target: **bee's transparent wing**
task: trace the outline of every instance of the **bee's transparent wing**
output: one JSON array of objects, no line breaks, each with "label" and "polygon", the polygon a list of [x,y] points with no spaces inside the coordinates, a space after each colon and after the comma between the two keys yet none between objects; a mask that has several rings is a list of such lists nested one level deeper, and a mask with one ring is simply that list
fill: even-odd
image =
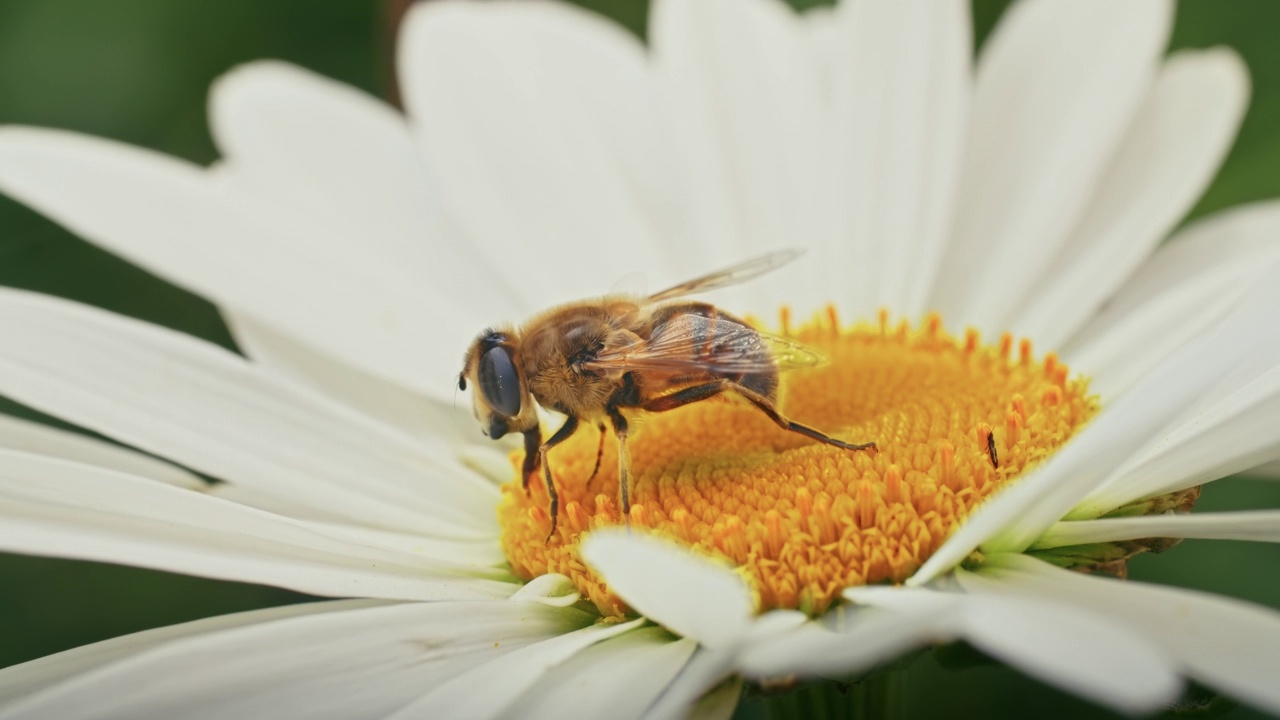
[{"label": "bee's transparent wing", "polygon": [[595,359],[584,363],[585,368],[596,370],[631,371],[637,370],[675,374],[709,372],[720,374],[746,374],[816,367],[824,362],[823,357],[812,349],[786,338],[759,332],[732,319],[691,314],[682,314],[665,323],[651,338],[601,352]]},{"label": "bee's transparent wing", "polygon": [[804,251],[800,249],[787,249],[766,254],[727,268],[688,281],[649,296],[649,302],[658,302],[702,292],[713,289],[739,284],[781,267],[802,255]]}]

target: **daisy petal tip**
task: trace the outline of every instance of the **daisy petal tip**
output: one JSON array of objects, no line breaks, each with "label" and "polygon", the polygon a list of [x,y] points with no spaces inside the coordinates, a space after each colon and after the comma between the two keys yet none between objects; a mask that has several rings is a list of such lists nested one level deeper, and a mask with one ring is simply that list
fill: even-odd
[{"label": "daisy petal tip", "polygon": [[511,596],[510,600],[534,602],[554,607],[567,607],[574,604],[581,598],[581,594],[575,589],[571,579],[563,575],[554,573],[540,576],[521,586]]},{"label": "daisy petal tip", "polygon": [[724,647],[740,640],[748,630],[755,611],[755,600],[746,583],[738,574],[723,565],[695,554],[672,542],[653,535],[618,529],[595,531],[582,542],[582,557],[605,581],[612,590],[637,612],[680,635],[692,638],[709,648]]}]

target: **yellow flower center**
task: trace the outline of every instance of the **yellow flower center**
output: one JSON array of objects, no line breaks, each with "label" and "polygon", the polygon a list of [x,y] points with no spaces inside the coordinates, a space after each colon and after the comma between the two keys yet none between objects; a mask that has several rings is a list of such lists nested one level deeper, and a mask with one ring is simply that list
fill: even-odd
[{"label": "yellow flower center", "polygon": [[[795,608],[814,614],[824,611],[846,586],[904,579],[922,564],[983,500],[1063,445],[1099,408],[1084,379],[1073,378],[1052,353],[1036,361],[1029,342],[1006,335],[995,345],[984,345],[972,329],[962,339],[948,335],[935,315],[915,329],[905,322],[892,326],[883,311],[878,323],[842,328],[832,309],[792,333],[783,310],[783,333],[822,352],[830,361],[822,367],[784,375],[780,407],[791,418],[850,442],[877,442],[878,451],[856,452],[835,448],[783,430],[746,402],[716,399],[645,417],[630,441],[633,477],[631,527],[646,528],[738,566],[758,595],[760,609]],[[522,491],[518,469],[498,508],[503,550],[517,576],[529,579],[547,573],[564,573],[605,615],[622,615],[627,608],[580,559],[578,541],[593,528],[619,524],[616,441],[609,436],[598,475],[587,482],[596,462],[598,435],[588,426],[549,454],[562,506],[557,532],[549,539],[548,498],[541,486]]]}]

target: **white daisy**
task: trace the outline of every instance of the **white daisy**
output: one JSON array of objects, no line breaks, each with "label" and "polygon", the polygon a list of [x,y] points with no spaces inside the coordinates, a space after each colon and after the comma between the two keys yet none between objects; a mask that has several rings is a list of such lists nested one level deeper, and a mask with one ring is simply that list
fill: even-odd
[{"label": "white daisy", "polygon": [[[1158,247],[1206,185],[1230,143],[1247,99],[1246,71],[1230,50],[1164,53],[1171,3],[1026,0],[1011,9],[972,68],[967,3],[861,1],[802,18],[772,0],[659,0],[647,47],[600,19],[559,3],[439,1],[416,7],[404,25],[400,63],[407,114],[297,68],[266,62],[235,70],[213,88],[212,127],[225,159],[210,170],[99,139],[34,128],[0,129],[0,188],[90,239],[220,304],[249,360],[173,332],[47,296],[0,291],[0,393],[175,463],[11,419],[0,428],[0,548],[276,585],[341,599],[198,621],[89,646],[0,671],[0,717],[405,717],[670,716],[731,711],[743,680],[854,676],[915,648],[959,638],[1040,679],[1123,711],[1145,712],[1175,699],[1185,675],[1276,713],[1280,702],[1267,662],[1280,640],[1280,615],[1224,598],[1092,577],[1048,564],[1116,570],[1155,536],[1280,540],[1277,513],[1183,514],[1201,483],[1280,458],[1280,335],[1270,314],[1280,295],[1280,205],[1259,204],[1200,221]],[[588,484],[596,438],[585,432],[552,455],[565,501],[560,531],[546,543],[545,495],[520,493],[509,462],[449,407],[460,352],[479,329],[564,300],[598,294],[630,267],[677,280],[772,247],[809,246],[806,263],[717,299],[724,307],[772,313],[779,302],[827,313],[782,328],[830,354],[833,363],[788,385],[788,412],[881,446],[875,456],[815,447],[782,435],[748,408],[704,403],[651,419],[636,440],[633,534],[616,531],[608,465]]]}]

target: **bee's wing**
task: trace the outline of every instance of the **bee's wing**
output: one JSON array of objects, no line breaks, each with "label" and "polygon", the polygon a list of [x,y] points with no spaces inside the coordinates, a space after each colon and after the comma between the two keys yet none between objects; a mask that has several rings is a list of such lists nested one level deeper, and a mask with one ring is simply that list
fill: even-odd
[{"label": "bee's wing", "polygon": [[824,357],[801,344],[782,337],[759,332],[728,318],[683,314],[664,324],[651,338],[601,352],[595,359],[584,363],[586,368],[596,370],[631,371],[636,370],[677,374],[707,372],[726,374],[745,374],[815,367],[823,363]]},{"label": "bee's wing", "polygon": [[688,281],[649,296],[648,302],[659,302],[708,290],[742,283],[785,265],[803,254],[804,250],[792,248],[763,255],[730,267]]}]

